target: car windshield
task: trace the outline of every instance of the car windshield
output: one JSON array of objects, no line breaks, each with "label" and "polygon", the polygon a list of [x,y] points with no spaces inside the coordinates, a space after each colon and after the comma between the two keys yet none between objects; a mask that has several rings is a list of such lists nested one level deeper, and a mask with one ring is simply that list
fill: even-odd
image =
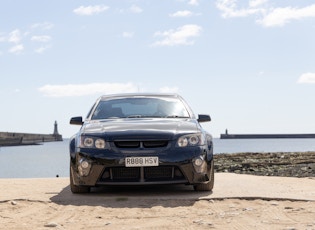
[{"label": "car windshield", "polygon": [[129,118],[152,117],[175,118],[186,118],[190,116],[183,102],[176,98],[167,98],[145,97],[133,97],[131,98],[123,98],[107,100],[101,100],[94,111],[91,117],[92,120],[96,119],[119,118]]}]

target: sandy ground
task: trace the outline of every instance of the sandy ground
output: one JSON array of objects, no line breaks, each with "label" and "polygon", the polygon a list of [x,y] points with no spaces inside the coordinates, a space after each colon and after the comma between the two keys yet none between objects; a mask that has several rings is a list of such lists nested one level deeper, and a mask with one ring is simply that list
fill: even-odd
[{"label": "sandy ground", "polygon": [[243,229],[282,229],[286,230],[305,229],[315,230],[315,178],[267,177],[261,176],[241,175],[229,173],[215,173],[215,187],[213,192],[194,192],[191,186],[181,186],[117,187],[100,188],[93,190],[90,194],[74,195],[69,190],[69,178],[29,179],[0,179],[0,229]]}]

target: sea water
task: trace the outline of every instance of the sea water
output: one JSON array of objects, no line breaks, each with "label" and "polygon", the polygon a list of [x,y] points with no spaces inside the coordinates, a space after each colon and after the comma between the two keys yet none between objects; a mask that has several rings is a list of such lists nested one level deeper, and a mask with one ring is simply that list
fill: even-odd
[{"label": "sea water", "polygon": [[38,145],[11,146],[9,147],[0,147],[0,178],[34,178],[57,177],[55,176],[65,177],[69,176],[69,148],[68,146],[69,140],[65,140],[60,142],[48,142]]},{"label": "sea water", "polygon": [[[40,178],[63,177],[69,177],[69,140],[67,139],[61,142],[49,142],[38,145],[4,147],[0,147],[0,178]],[[315,139],[222,139],[214,138],[214,154],[226,153],[249,152],[300,152],[315,151]]]}]

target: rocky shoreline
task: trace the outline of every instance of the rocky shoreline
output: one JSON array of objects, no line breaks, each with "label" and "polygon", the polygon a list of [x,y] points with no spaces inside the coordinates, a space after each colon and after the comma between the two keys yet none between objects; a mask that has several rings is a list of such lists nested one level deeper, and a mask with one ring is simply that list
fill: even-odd
[{"label": "rocky shoreline", "polygon": [[215,163],[215,172],[226,172],[242,174],[247,174],[267,176],[299,177],[315,177],[315,152],[278,152],[276,153],[242,153],[226,154],[226,153],[214,155]]}]

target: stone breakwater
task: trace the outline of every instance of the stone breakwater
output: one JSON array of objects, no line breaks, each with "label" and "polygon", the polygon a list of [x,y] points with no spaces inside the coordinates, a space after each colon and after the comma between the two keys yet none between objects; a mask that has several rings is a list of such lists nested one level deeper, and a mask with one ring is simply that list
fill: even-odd
[{"label": "stone breakwater", "polygon": [[0,132],[0,146],[10,146],[27,145],[38,144],[42,142],[48,142],[61,141],[63,140],[62,135],[58,134],[34,134],[24,133],[4,132]]},{"label": "stone breakwater", "polygon": [[315,177],[315,152],[279,152],[277,153],[252,153],[216,154],[214,155],[215,169],[216,172],[229,172],[241,174],[247,174],[269,176],[299,177]]}]

